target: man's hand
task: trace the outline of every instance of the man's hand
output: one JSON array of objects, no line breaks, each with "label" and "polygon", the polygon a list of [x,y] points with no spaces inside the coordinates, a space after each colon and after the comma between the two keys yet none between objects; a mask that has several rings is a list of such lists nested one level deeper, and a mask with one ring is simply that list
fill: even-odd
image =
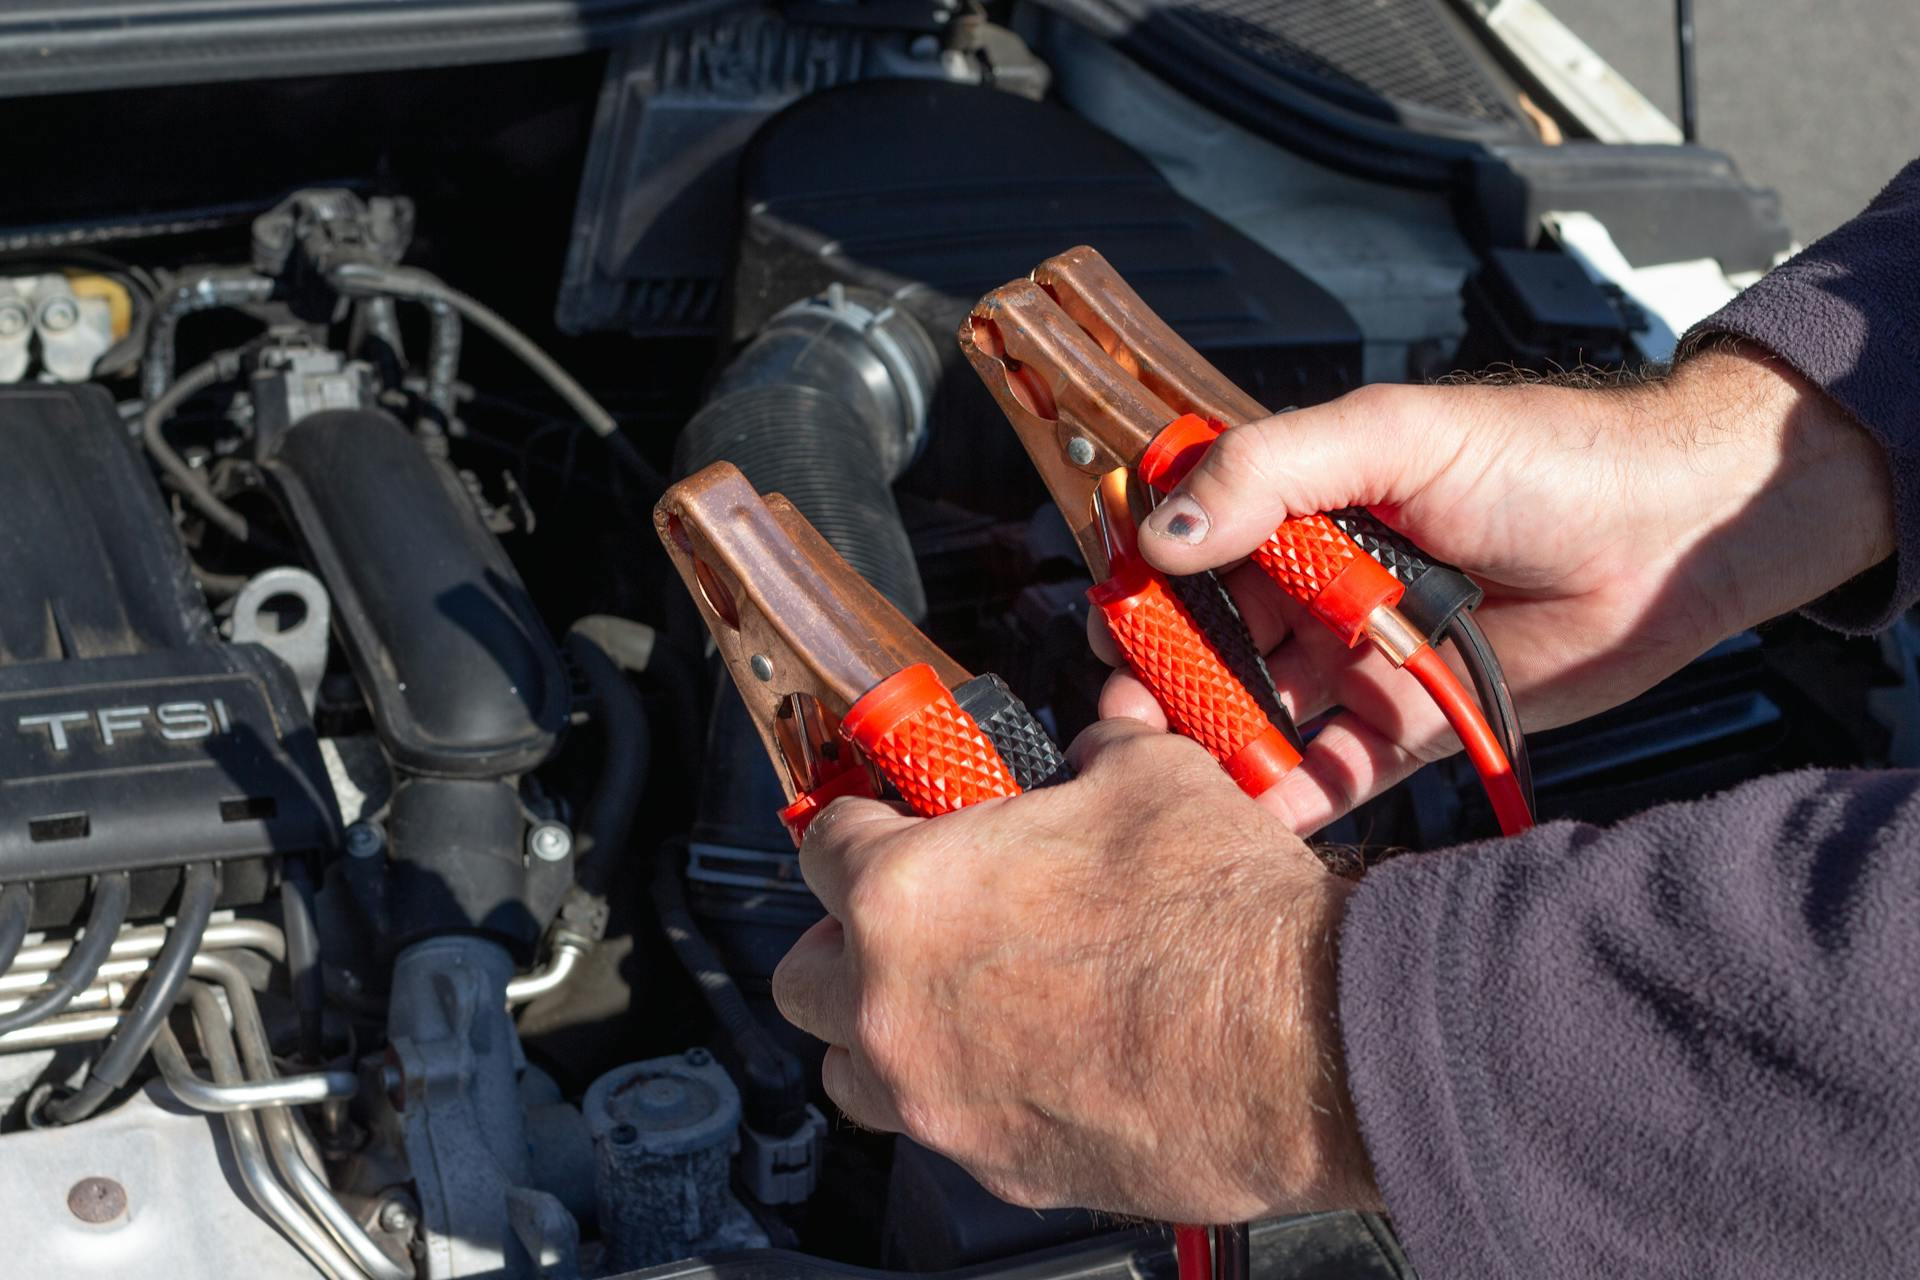
[{"label": "man's hand", "polygon": [[[1547,385],[1364,388],[1329,404],[1232,429],[1142,528],[1141,550],[1159,569],[1178,574],[1235,564],[1286,517],[1362,505],[1430,552],[1473,573],[1488,595],[1477,616],[1500,654],[1528,730],[1562,725],[1626,701],[1730,634],[1809,602],[1891,554],[1891,488],[1881,450],[1832,402],[1767,356],[1727,350],[1696,356],[1663,381],[1599,390]],[[1244,563],[1226,576],[1284,698],[1301,721],[1341,708],[1312,741],[1304,763],[1261,798],[1297,832],[1309,832],[1459,746],[1422,692],[1364,646],[1350,650]],[[1165,724],[1150,694],[1123,674],[1107,687],[1101,712]],[[1117,662],[1096,614],[1094,644]]]},{"label": "man's hand", "polygon": [[1330,875],[1285,825],[1242,796],[1198,746],[1121,719],[1091,727],[1070,752],[1080,776],[1064,785],[922,821],[874,801],[840,799],[814,823],[799,856],[805,878],[832,914],[803,936],[774,974],[773,993],[784,1016],[831,1045],[822,1071],[827,1092],[854,1121],[903,1133],[959,1162],[999,1197],[1033,1207],[1077,1205],[1165,1220],[1234,1221],[1290,1210],[1378,1204],[1347,1096],[1335,1013],[1334,938],[1349,885]]}]

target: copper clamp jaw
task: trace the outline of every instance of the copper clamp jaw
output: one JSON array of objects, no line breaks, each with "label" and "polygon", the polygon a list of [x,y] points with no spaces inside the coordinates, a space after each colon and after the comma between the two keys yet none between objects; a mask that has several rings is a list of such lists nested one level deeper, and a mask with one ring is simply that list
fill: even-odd
[{"label": "copper clamp jaw", "polygon": [[762,497],[735,467],[721,461],[673,485],[655,507],[654,527],[704,619],[791,801],[837,783],[861,763],[838,733],[840,722],[861,697],[902,670],[924,663],[951,689],[970,676],[849,566],[783,496]]},{"label": "copper clamp jaw", "polygon": [[1266,417],[1268,412],[1233,384],[1163,322],[1098,252],[1084,245],[1044,261],[1026,278],[991,291],[976,304],[959,331],[959,345],[1020,437],[1068,523],[1096,581],[1110,570],[1094,510],[1097,485],[1106,472],[1136,468],[1148,447],[1168,424],[1188,413],[1230,424]]},{"label": "copper clamp jaw", "polygon": [[790,799],[780,816],[797,843],[809,823],[834,799],[849,795],[879,797],[888,785],[917,813],[926,818],[1070,777],[1064,758],[1044,727],[1001,680],[991,675],[973,677],[933,643],[839,556],[795,508],[779,495],[760,496],[733,465],[719,461],[670,488],[655,509],[656,530],[701,613]]}]

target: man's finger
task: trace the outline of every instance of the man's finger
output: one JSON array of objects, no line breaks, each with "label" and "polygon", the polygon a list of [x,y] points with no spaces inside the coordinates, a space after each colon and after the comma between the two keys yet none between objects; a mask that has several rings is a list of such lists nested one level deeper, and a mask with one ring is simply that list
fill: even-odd
[{"label": "man's finger", "polygon": [[1356,805],[1409,777],[1424,763],[1350,712],[1341,712],[1325,725],[1309,744],[1301,763],[1258,798],[1258,802],[1284,821],[1297,834],[1304,837],[1351,811]]},{"label": "man's finger", "polygon": [[1095,656],[1108,666],[1124,670],[1125,660],[1112,636],[1103,613],[1097,609],[1090,609],[1088,613],[1087,630],[1089,645]]},{"label": "man's finger", "polygon": [[1260,567],[1248,561],[1219,573],[1220,578],[1239,612],[1257,651],[1266,653],[1286,640],[1304,620],[1311,623],[1305,609],[1279,589]]},{"label": "man's finger", "polygon": [[771,982],[772,994],[780,1014],[796,1027],[828,1043],[849,1041],[856,1021],[843,932],[839,922],[828,915],[804,932],[775,969]]},{"label": "man's finger", "polygon": [[1102,719],[1121,718],[1132,719],[1160,731],[1168,730],[1168,722],[1164,711],[1151,692],[1127,671],[1116,671],[1110,675],[1103,688],[1098,701],[1098,713]]},{"label": "man's finger", "polygon": [[1155,728],[1131,716],[1099,720],[1085,729],[1069,745],[1066,752],[1067,759],[1077,774],[1082,774],[1092,767],[1101,754],[1128,740],[1138,738],[1156,738],[1165,736],[1164,730]]},{"label": "man's finger", "polygon": [[904,1131],[904,1126],[891,1096],[871,1074],[862,1068],[843,1044],[830,1045],[822,1064],[822,1083],[824,1090],[845,1115],[856,1124],[875,1131],[897,1133]]},{"label": "man's finger", "polygon": [[831,914],[844,917],[849,887],[878,852],[885,836],[920,821],[881,801],[845,796],[832,802],[808,827],[797,857],[804,881]]},{"label": "man's finger", "polygon": [[1382,398],[1360,393],[1318,407],[1280,415],[1229,430],[1211,446],[1200,462],[1141,526],[1140,548],[1149,561],[1168,573],[1191,573],[1227,563],[1254,550],[1285,518],[1383,501],[1392,496],[1404,461],[1384,437],[1396,434],[1381,411]]}]

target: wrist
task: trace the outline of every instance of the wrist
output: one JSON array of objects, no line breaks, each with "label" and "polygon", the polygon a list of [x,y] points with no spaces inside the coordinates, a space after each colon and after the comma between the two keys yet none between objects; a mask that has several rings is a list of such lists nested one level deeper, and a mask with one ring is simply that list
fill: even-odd
[{"label": "wrist", "polygon": [[1669,545],[1680,554],[1679,590],[1706,605],[1701,647],[1810,603],[1886,559],[1894,551],[1891,479],[1880,445],[1841,406],[1771,353],[1745,344],[1728,344],[1686,359],[1654,390],[1667,429],[1685,451],[1680,501],[1693,512],[1691,536],[1674,537]]},{"label": "wrist", "polygon": [[1249,1135],[1258,1153],[1252,1165],[1260,1171],[1253,1193],[1266,1215],[1335,1209],[1378,1209],[1382,1202],[1360,1134],[1349,1088],[1338,1014],[1337,939],[1348,899],[1357,886],[1315,866],[1293,871],[1303,881],[1283,896],[1289,903],[1275,931],[1276,952],[1269,966],[1270,982],[1259,1033],[1266,1051],[1255,1060],[1270,1063],[1270,1070],[1253,1074],[1259,1094]]}]

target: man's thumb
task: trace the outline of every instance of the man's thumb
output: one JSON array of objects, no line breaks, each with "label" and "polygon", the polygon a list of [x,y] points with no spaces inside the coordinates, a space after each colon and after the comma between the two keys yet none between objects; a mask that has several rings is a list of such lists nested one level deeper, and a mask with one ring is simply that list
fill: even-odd
[{"label": "man's thumb", "polygon": [[1352,395],[1324,406],[1282,414],[1228,430],[1208,450],[1203,458],[1143,523],[1139,546],[1148,560],[1166,573],[1188,574],[1230,563],[1252,551],[1286,518],[1382,501],[1389,462],[1381,447],[1382,432],[1374,415],[1353,412]]}]

